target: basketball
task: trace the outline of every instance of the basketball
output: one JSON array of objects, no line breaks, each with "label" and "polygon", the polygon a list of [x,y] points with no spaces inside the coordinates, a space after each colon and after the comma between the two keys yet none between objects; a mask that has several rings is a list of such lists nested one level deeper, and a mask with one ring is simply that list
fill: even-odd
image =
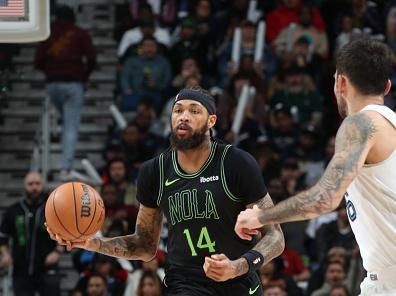
[{"label": "basketball", "polygon": [[86,184],[78,182],[69,182],[61,185],[54,189],[47,200],[45,208],[45,216],[47,224],[54,234],[58,234],[62,239],[70,241],[83,241],[91,237],[100,230],[105,218],[105,210],[103,201],[97,191],[90,186]]}]

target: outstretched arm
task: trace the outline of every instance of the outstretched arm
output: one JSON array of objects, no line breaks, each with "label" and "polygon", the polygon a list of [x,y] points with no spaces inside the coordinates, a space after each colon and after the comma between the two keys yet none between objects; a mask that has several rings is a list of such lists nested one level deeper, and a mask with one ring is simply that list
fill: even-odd
[{"label": "outstretched arm", "polygon": [[[206,257],[205,260],[204,268],[206,275],[216,281],[223,281],[240,276],[249,272],[249,266],[247,261],[245,258],[241,257],[235,260],[230,260],[225,254],[215,254],[210,257]],[[269,262],[274,258],[278,256],[283,252],[285,243],[283,234],[279,224],[274,225],[268,225],[263,227],[259,230],[261,233],[261,239],[252,250],[254,250],[262,254],[264,258],[264,262],[261,264],[265,264]],[[246,207],[253,208],[263,209],[273,207],[274,205],[269,194],[268,194],[256,203],[251,204]],[[258,234],[258,231],[252,231],[248,233],[243,233],[251,240],[251,235]]]},{"label": "outstretched arm", "polygon": [[373,138],[377,130],[372,118],[364,113],[357,113],[346,118],[340,128],[337,134],[335,148],[335,153],[324,174],[316,185],[309,189],[281,202],[274,207],[264,211],[252,210],[246,210],[239,215],[235,229],[238,235],[242,237],[244,233],[240,230],[244,228],[253,229],[258,228],[264,225],[295,221],[314,218],[324,213],[332,211],[338,206],[349,185],[356,176],[363,165],[367,155],[373,143]]},{"label": "outstretched arm", "polygon": [[[283,233],[279,224],[272,225],[266,225],[259,229],[261,235],[261,239],[255,246],[253,250],[257,251],[263,255],[264,259],[263,266],[281,254],[284,250],[285,244]],[[260,210],[268,209],[274,207],[273,201],[268,193],[267,195],[258,202],[254,204],[250,204],[247,208],[254,208]],[[238,275],[242,275],[248,271],[249,267],[245,259],[241,258],[238,265]],[[244,233],[246,239],[250,239],[252,238],[250,234]]]},{"label": "outstretched arm", "polygon": [[81,243],[66,242],[56,235],[52,233],[50,229],[46,228],[50,234],[51,238],[56,239],[60,244],[65,245],[69,248],[78,247],[97,252],[114,257],[123,258],[130,260],[135,260],[137,259],[147,261],[151,260],[155,256],[160,236],[162,219],[162,211],[158,208],[151,208],[141,205],[139,211],[136,223],[135,233],[131,235],[128,235],[111,238],[92,238],[85,242]]}]

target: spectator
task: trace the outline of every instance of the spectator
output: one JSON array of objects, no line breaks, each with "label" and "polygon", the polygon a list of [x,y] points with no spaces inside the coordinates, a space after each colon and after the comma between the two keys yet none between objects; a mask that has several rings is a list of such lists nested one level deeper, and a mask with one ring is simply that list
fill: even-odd
[{"label": "spectator", "polygon": [[89,296],[106,296],[110,295],[108,293],[107,282],[105,277],[99,274],[91,274],[88,279],[87,284],[87,288],[86,295]]},{"label": "spectator", "polygon": [[279,256],[267,264],[262,266],[259,271],[262,284],[265,292],[267,286],[271,287],[275,284],[281,287],[286,291],[288,296],[302,296],[302,292],[297,286],[293,279],[286,275],[282,272],[283,268],[283,261]]},{"label": "spectator", "polygon": [[128,276],[128,272],[124,269],[121,266],[116,259],[105,255],[99,254],[95,254],[93,259],[92,266],[84,271],[81,276],[76,285],[75,290],[84,292],[88,290],[88,284],[91,274],[98,274],[106,279],[109,295],[110,296],[122,296],[124,292]]},{"label": "spectator", "polygon": [[155,19],[152,13],[151,6],[147,4],[140,7],[139,12],[143,10],[146,12],[142,14],[139,14],[138,23],[137,27],[129,30],[124,33],[118,47],[117,53],[119,58],[122,58],[130,47],[136,44],[140,43],[146,37],[152,36],[158,43],[168,47],[170,46],[170,35],[167,29],[162,28],[155,23]]},{"label": "spectator", "polygon": [[286,69],[285,76],[285,84],[284,89],[281,89],[275,92],[270,100],[271,108],[288,108],[293,115],[294,120],[300,124],[305,125],[311,124],[313,126],[320,126],[322,117],[322,98],[316,91],[310,78],[307,74],[306,69],[298,66],[299,65],[292,65]]},{"label": "spectator", "polygon": [[136,199],[136,186],[131,184],[128,180],[128,169],[126,164],[123,160],[119,159],[113,159],[109,164],[109,174],[110,180],[109,184],[114,185],[116,189],[118,198],[117,199],[117,204],[122,205],[134,206],[137,210],[139,207],[139,203]]},{"label": "spectator", "polygon": [[164,270],[161,266],[164,262],[165,256],[164,252],[158,250],[155,257],[151,261],[147,262],[143,261],[141,263],[141,268],[136,269],[133,273],[129,276],[128,283],[124,296],[133,295],[139,295],[139,288],[143,283],[142,278],[145,273],[149,272],[153,273],[160,278],[161,282],[164,278],[165,274]]},{"label": "spectator", "polygon": [[288,295],[284,290],[281,285],[278,285],[274,283],[275,284],[271,284],[267,285],[264,291],[264,296],[286,296]]},{"label": "spectator", "polygon": [[129,103],[129,105],[136,105],[143,96],[151,97],[158,111],[161,107],[163,102],[163,92],[166,91],[169,86],[171,75],[171,68],[168,62],[158,51],[158,45],[156,40],[152,37],[144,37],[140,44],[141,46],[141,55],[127,59],[122,69],[120,80],[121,84],[121,91],[123,96],[123,100],[133,100],[135,104]]},{"label": "spectator", "polygon": [[[282,0],[276,9],[269,13],[266,19],[267,23],[267,32],[266,36],[269,43],[271,44],[277,37],[280,32],[291,23],[297,23],[299,19],[302,4],[302,0]],[[324,31],[324,23],[318,9],[312,6],[312,22],[315,28],[316,28],[320,31]]]},{"label": "spectator", "polygon": [[296,122],[295,124],[292,114],[288,108],[282,108],[282,107],[271,111],[269,124],[268,135],[270,142],[274,144],[279,151],[282,156],[284,157],[292,154],[297,145],[298,138],[299,132],[299,126]]},{"label": "spectator", "polygon": [[52,102],[61,115],[62,125],[62,169],[59,178],[65,181],[75,178],[76,174],[72,170],[76,147],[81,113],[83,107],[84,97],[84,84],[93,70],[96,64],[96,52],[88,32],[74,25],[75,19],[74,11],[70,8],[66,6],[60,6],[57,10],[56,15],[56,19],[51,28],[51,36],[45,41],[39,44],[36,52],[35,63],[35,67],[45,73],[47,81],[47,92]]},{"label": "spectator", "polygon": [[201,80],[202,77],[200,69],[197,64],[197,62],[193,57],[189,56],[187,56],[180,60],[180,56],[179,54],[178,60],[179,60],[181,64],[179,73],[177,73],[172,82],[172,86],[178,90],[183,88],[185,85],[187,79],[193,76],[194,76]]},{"label": "spectator", "polygon": [[343,15],[341,18],[340,25],[340,29],[341,29],[337,37],[336,36],[335,47],[335,52],[340,49],[345,45],[352,41],[353,33],[353,20],[351,15]]},{"label": "spectator", "polygon": [[37,292],[42,296],[60,296],[60,277],[58,271],[58,262],[64,247],[57,246],[56,242],[50,239],[44,227],[44,211],[46,198],[43,181],[39,173],[31,171],[26,176],[24,182],[24,198],[7,208],[4,214],[0,228],[0,234],[1,266],[8,268],[12,267],[12,279],[13,291],[15,296],[33,296]]},{"label": "spectator", "polygon": [[345,267],[342,263],[335,261],[334,262],[330,262],[327,266],[325,270],[325,282],[321,288],[317,290],[312,293],[312,296],[325,296],[329,295],[331,290],[334,286],[343,284],[343,283],[346,279],[346,274]]},{"label": "spectator", "polygon": [[[270,190],[271,185],[271,181],[277,177],[279,173],[279,155],[277,150],[275,146],[271,142],[265,141],[260,141],[257,146],[254,152],[254,155],[257,161],[262,172],[263,177],[268,183],[268,190],[274,202],[279,201],[279,199],[283,194],[278,191],[276,187],[276,182],[272,183],[273,191]],[[282,186],[282,193],[283,191],[283,183]]]},{"label": "spectator", "polygon": [[157,273],[154,271],[145,271],[142,275],[140,279],[137,291],[137,296],[162,296],[162,291],[161,280]]},{"label": "spectator", "polygon": [[174,72],[175,72],[182,68],[182,61],[187,58],[193,58],[197,64],[197,67],[201,68],[204,63],[202,55],[207,53],[201,47],[199,41],[196,37],[196,32],[195,23],[192,18],[186,18],[181,21],[180,26],[176,32],[178,32],[177,41],[172,47],[170,54],[170,58]]},{"label": "spectator", "polygon": [[355,264],[354,260],[355,258],[353,255],[352,260],[348,257],[347,252],[343,247],[334,247],[329,250],[325,259],[321,261],[319,266],[315,267],[309,280],[308,289],[308,295],[312,294],[312,292],[321,288],[325,281],[326,268],[329,264],[334,262],[339,263],[344,267],[344,270],[348,270],[348,275],[345,283],[352,283],[347,286],[352,288],[355,284],[354,283],[355,276],[353,273],[355,272],[355,268],[351,268],[350,265]]},{"label": "spectator", "polygon": [[351,295],[348,291],[347,287],[344,285],[336,285],[331,288],[331,290],[329,296],[349,296]]},{"label": "spectator", "polygon": [[288,49],[288,43],[290,42],[295,43],[299,38],[304,37],[309,42],[309,46],[310,54],[316,53],[324,59],[326,59],[328,55],[328,45],[326,33],[315,28],[313,24],[313,8],[308,6],[303,6],[300,11],[299,21],[294,28],[287,27],[282,30],[274,41],[273,46],[275,46],[277,54],[280,56],[285,53]]},{"label": "spectator", "polygon": [[135,229],[136,217],[137,219],[138,206],[134,205],[127,204],[119,200],[119,193],[115,184],[110,183],[102,186],[101,195],[103,199],[105,206],[106,212],[106,216],[105,221],[103,225],[103,232],[107,232],[115,220],[124,220],[128,223],[126,226],[129,231]]},{"label": "spectator", "polygon": [[319,260],[324,258],[330,249],[337,246],[342,247],[351,255],[353,248],[356,244],[355,237],[350,226],[345,205],[345,201],[343,200],[337,209],[337,220],[322,225],[320,229],[318,230],[316,246],[317,246],[317,252],[319,256]]},{"label": "spectator", "polygon": [[282,257],[284,266],[283,273],[293,278],[295,282],[304,281],[308,280],[309,279],[311,274],[309,270],[305,265],[299,253],[294,250],[287,247],[286,247],[284,251],[281,256]]}]

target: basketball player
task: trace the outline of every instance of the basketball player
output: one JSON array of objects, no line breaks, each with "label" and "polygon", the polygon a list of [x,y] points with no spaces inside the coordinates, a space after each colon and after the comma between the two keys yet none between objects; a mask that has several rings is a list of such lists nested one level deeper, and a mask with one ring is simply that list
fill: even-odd
[{"label": "basketball player", "polygon": [[254,229],[267,225],[313,218],[336,209],[344,195],[346,202],[346,207],[350,222],[361,251],[364,266],[368,273],[361,286],[361,295],[396,295],[396,146],[396,114],[385,106],[383,97],[389,92],[391,84],[388,78],[392,67],[392,53],[386,45],[373,40],[361,39],[344,46],[337,55],[334,90],[337,100],[339,112],[345,118],[336,136],[335,152],[323,176],[315,186],[288,199],[269,209],[247,209],[239,215],[235,230],[241,238],[250,239],[250,235],[245,233],[244,229]]},{"label": "basketball player", "polygon": [[278,224],[249,232],[256,237],[250,241],[241,240],[234,232],[234,226],[238,215],[242,210],[254,205],[260,208],[272,207],[273,203],[266,189],[257,163],[248,153],[228,145],[221,144],[210,138],[210,130],[216,123],[215,99],[205,90],[198,88],[182,89],[175,99],[171,119],[172,130],[171,137],[172,148],[144,164],[139,173],[137,198],[141,204],[134,234],[113,238],[92,238],[84,244],[66,242],[48,230],[52,238],[69,247],[80,247],[119,258],[149,260],[155,255],[159,239],[163,213],[166,217],[169,225],[167,265],[165,280],[165,295],[171,296],[196,295],[263,295],[261,283],[256,271],[261,266],[281,254],[284,248],[284,237]]}]

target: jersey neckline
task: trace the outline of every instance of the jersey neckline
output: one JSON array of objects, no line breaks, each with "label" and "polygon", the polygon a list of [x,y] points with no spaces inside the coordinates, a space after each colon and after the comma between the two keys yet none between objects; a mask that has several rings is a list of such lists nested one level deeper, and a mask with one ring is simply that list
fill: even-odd
[{"label": "jersey neckline", "polygon": [[172,161],[174,169],[177,175],[183,178],[185,178],[189,179],[194,178],[198,176],[208,167],[212,160],[214,156],[216,150],[217,144],[217,142],[211,142],[211,150],[209,155],[207,159],[200,169],[196,172],[191,174],[185,173],[180,170],[177,160],[177,154],[175,149],[172,150]]}]

